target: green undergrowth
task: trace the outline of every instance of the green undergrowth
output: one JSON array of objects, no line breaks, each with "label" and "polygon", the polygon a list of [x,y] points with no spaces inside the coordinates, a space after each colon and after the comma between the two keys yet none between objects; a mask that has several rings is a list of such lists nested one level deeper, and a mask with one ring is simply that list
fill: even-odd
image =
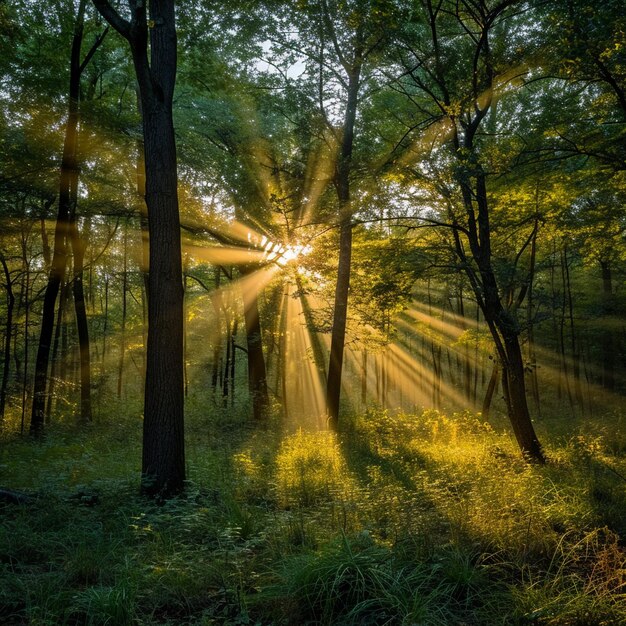
[{"label": "green undergrowth", "polygon": [[0,504],[0,624],[53,625],[217,624],[232,625],[530,625],[605,626],[626,623],[626,439],[617,413],[587,424],[546,424],[542,436],[549,461],[546,466],[528,465],[520,457],[509,435],[469,413],[447,416],[432,410],[412,416],[373,410],[344,421],[339,436],[328,432],[284,432],[277,420],[263,429],[251,429],[240,410],[219,412],[196,408],[188,421],[188,485],[185,495],[160,504],[138,496],[141,422],[109,419],[82,429],[57,424],[40,443],[4,432],[0,449],[1,486],[34,496],[26,504]]}]

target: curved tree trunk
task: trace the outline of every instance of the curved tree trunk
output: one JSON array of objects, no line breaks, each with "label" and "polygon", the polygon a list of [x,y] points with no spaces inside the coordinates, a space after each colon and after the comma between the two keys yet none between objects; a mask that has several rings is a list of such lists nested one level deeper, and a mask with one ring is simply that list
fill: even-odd
[{"label": "curved tree trunk", "polygon": [[[459,231],[454,231],[456,251],[466,272],[495,344],[503,374],[503,380],[508,416],[519,447],[527,459],[541,463],[545,461],[542,450],[531,420],[527,402],[522,353],[519,340],[520,328],[513,312],[506,309],[503,305],[491,257],[491,232],[486,181],[486,176],[474,155],[468,160],[461,151],[456,151],[460,164],[457,180],[462,193],[464,207],[468,217],[468,228],[464,231],[470,246],[473,263],[468,258],[460,239]],[[464,147],[469,151],[473,148],[471,135],[465,135]]]}]

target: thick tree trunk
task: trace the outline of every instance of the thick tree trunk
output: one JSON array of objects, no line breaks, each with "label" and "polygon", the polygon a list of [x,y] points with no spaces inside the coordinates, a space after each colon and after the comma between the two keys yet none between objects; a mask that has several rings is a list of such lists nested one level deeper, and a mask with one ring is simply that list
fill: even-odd
[{"label": "thick tree trunk", "polygon": [[[176,152],[170,100],[167,105],[157,102],[144,102],[144,128],[146,163],[146,200],[148,207],[150,238],[150,264],[148,298],[148,320],[142,476],[144,493],[169,495],[183,489],[185,477],[184,446],[182,302],[183,298],[180,229],[177,192]],[[153,38],[153,66],[174,64],[169,70],[175,71],[175,38],[173,15],[173,2],[154,3],[150,5],[163,5],[163,11],[153,11],[158,18],[169,7],[167,23],[150,30],[163,35]],[[155,40],[168,40],[173,50],[163,59],[158,58],[164,52]]]},{"label": "thick tree trunk", "polygon": [[[150,264],[148,298],[148,321],[142,474],[144,493],[168,495],[183,490],[185,477],[184,444],[183,342],[182,303],[183,297],[180,231],[177,190],[176,151],[170,99],[168,104],[157,102],[144,102],[144,128],[146,163],[146,200],[148,207],[150,238]],[[152,3],[152,5],[169,5],[167,29],[165,24],[151,30],[163,33],[161,37],[153,37],[153,57],[164,53],[154,40],[167,39],[172,50],[166,59],[153,60],[153,66],[175,62],[175,37],[173,17],[173,2]],[[164,15],[159,10],[154,16]],[[174,64],[169,71],[176,70]]]},{"label": "thick tree trunk", "polygon": [[[146,198],[150,244],[148,297],[148,323],[142,465],[142,492],[148,495],[167,497],[183,490],[185,477],[183,359],[183,299],[180,224],[177,190],[176,148],[172,114],[172,104],[177,62],[174,0],[151,0],[150,5],[150,29],[148,27],[145,2],[131,5],[131,21],[124,20],[106,0],[94,0],[94,4],[107,20],[129,42],[140,92],[145,156]],[[150,59],[148,63],[148,38]]]}]

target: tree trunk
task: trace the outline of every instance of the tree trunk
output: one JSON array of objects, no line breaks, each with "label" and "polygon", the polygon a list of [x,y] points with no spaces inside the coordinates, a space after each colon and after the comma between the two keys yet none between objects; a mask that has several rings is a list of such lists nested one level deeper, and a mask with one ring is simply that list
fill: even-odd
[{"label": "tree trunk", "polygon": [[123,259],[122,282],[122,315],[120,333],[120,350],[118,362],[117,393],[118,398],[122,397],[123,382],[124,376],[124,367],[126,344],[126,329],[127,307],[128,280],[127,261],[128,252],[127,248],[128,230],[128,223],[126,223],[124,228],[123,243]]},{"label": "tree trunk", "polygon": [[[176,146],[172,114],[172,104],[177,62],[174,0],[151,0],[150,5],[150,29],[147,22],[145,3],[131,4],[131,21],[124,20],[106,0],[93,0],[96,7],[115,29],[126,38],[130,46],[141,98],[145,158],[146,192],[150,246],[148,300],[148,325],[142,466],[142,492],[148,495],[167,497],[183,490],[185,477],[184,428],[183,344],[183,300],[180,222],[178,203]],[[150,59],[148,63],[148,38]]]},{"label": "tree trunk", "polygon": [[[244,308],[244,317],[248,354],[248,384],[250,396],[252,401],[253,415],[254,419],[260,421],[266,416],[269,404],[266,369],[262,343],[262,337],[258,305],[258,294],[247,288],[243,288],[242,293]],[[247,268],[242,268],[242,274],[247,275],[251,270]]]},{"label": "tree trunk", "polygon": [[72,43],[70,66],[70,77],[68,111],[60,176],[58,210],[54,234],[54,245],[43,305],[41,329],[35,367],[33,398],[30,432],[35,435],[42,434],[44,426],[46,393],[49,361],[55,314],[55,305],[67,263],[67,237],[72,207],[72,199],[71,188],[76,188],[78,173],[76,158],[79,111],[80,79],[81,71],[80,54],[83,36],[84,14],[86,0],[81,0],[78,11]]},{"label": "tree trunk", "polygon": [[482,409],[482,416],[484,420],[489,420],[492,400],[497,388],[500,367],[497,357],[494,362],[492,371],[483,402]]},{"label": "tree trunk", "polygon": [[[160,494],[167,496],[181,491],[184,487],[185,474],[182,310],[183,297],[180,228],[178,205],[175,139],[172,122],[171,96],[167,107],[160,103],[151,110],[150,103],[144,103],[144,129],[146,160],[146,199],[148,207],[150,239],[150,263],[148,297],[148,321],[142,474],[143,493],[153,495]],[[175,40],[173,14],[173,2],[152,2],[151,7],[163,7],[163,11],[152,9],[154,16],[168,15],[170,27],[162,36],[153,36],[152,56],[158,58],[163,54],[164,40],[169,40],[169,46],[173,48],[167,56],[172,58],[154,60],[153,68],[175,61]],[[161,35],[165,25],[150,30]]]},{"label": "tree trunk", "polygon": [[83,280],[85,242],[81,239],[76,222],[75,210],[77,189],[73,189],[72,193],[73,197],[73,208],[71,212],[69,233],[73,254],[73,291],[79,347],[80,375],[80,421],[89,423],[92,419],[91,396],[91,373],[89,332],[86,311]]},{"label": "tree trunk", "polygon": [[[24,341],[23,352],[24,356],[23,363],[22,396],[22,407],[20,432],[23,433],[25,428],[26,408],[27,410],[28,386],[29,382],[28,378],[29,356],[29,336],[31,285],[30,276],[30,266],[28,262],[25,262],[25,287],[23,292],[24,296],[25,315],[24,328]],[[24,248],[24,255],[27,253]]]},{"label": "tree trunk", "polygon": [[4,358],[2,380],[0,390],[0,423],[4,420],[7,391],[10,368],[11,346],[11,340],[13,332],[13,314],[15,302],[15,296],[13,292],[10,272],[6,261],[3,254],[0,252],[0,262],[2,265],[5,276],[5,286],[7,297],[7,313],[5,325]]},{"label": "tree trunk", "polygon": [[[218,385],[220,363],[222,346],[221,339],[221,326],[222,322],[221,309],[221,298],[217,295],[212,294],[211,297],[215,313],[215,322],[214,327],[215,329],[212,364],[211,383],[213,395],[215,395]],[[215,285],[215,294],[220,287],[220,278],[221,270],[218,265],[215,269]]]},{"label": "tree trunk", "polygon": [[528,409],[526,396],[523,360],[517,333],[502,333],[507,357],[506,366],[503,370],[505,377],[505,396],[510,419],[514,433],[522,451],[530,460],[544,462],[543,452],[535,433]]},{"label": "tree trunk", "polygon": [[65,311],[68,295],[69,286],[66,280],[61,288],[57,315],[57,319],[54,334],[54,339],[51,358],[51,366],[48,390],[48,395],[46,407],[46,414],[45,418],[46,424],[50,423],[51,419],[53,403],[55,399],[55,388],[57,383],[59,358],[59,348],[61,333],[64,322]]},{"label": "tree trunk", "polygon": [[[457,181],[462,193],[464,206],[468,216],[468,226],[466,233],[475,265],[470,263],[457,230],[453,231],[456,252],[462,263],[495,344],[501,364],[508,416],[519,447],[527,459],[541,463],[546,462],[530,417],[526,395],[523,358],[519,341],[519,325],[512,312],[505,309],[502,303],[491,257],[491,237],[486,180],[485,173],[477,162],[467,159],[461,151],[458,155],[461,167],[457,173]],[[471,138],[465,137],[465,148],[472,148]]]},{"label": "tree trunk", "polygon": [[355,50],[355,62],[348,75],[348,84],[347,101],[342,131],[343,133],[336,175],[336,186],[339,205],[340,227],[339,255],[333,314],[326,396],[326,407],[329,427],[333,430],[337,430],[338,424],[342,374],[347,318],[349,288],[351,267],[352,241],[352,214],[350,198],[350,178],[352,167],[352,158],[354,138],[354,129],[356,118],[362,58]]},{"label": "tree trunk", "polygon": [[346,330],[349,287],[351,264],[352,236],[352,226],[351,217],[346,217],[340,225],[339,262],[333,312],[333,320],[330,349],[326,399],[327,406],[328,424],[332,430],[336,430],[338,426],[339,406]]}]

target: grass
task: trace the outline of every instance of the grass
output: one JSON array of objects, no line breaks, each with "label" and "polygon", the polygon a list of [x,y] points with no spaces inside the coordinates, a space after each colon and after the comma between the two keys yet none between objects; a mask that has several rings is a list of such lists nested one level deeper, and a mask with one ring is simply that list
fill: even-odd
[{"label": "grass", "polygon": [[581,425],[550,423],[542,436],[549,462],[544,468],[522,463],[509,434],[469,413],[447,416],[431,410],[420,415],[396,415],[374,410],[344,421],[339,437],[326,432],[283,433],[279,426],[254,431],[234,412],[216,419],[197,410],[190,415],[188,431],[188,488],[185,495],[160,506],[138,496],[140,420],[109,419],[80,430],[58,423],[41,443],[4,432],[0,449],[1,486],[36,494],[34,502],[24,505],[0,504],[0,624],[137,625],[162,624],[287,625],[488,625],[605,626],[626,623],[626,444],[619,414]]}]

